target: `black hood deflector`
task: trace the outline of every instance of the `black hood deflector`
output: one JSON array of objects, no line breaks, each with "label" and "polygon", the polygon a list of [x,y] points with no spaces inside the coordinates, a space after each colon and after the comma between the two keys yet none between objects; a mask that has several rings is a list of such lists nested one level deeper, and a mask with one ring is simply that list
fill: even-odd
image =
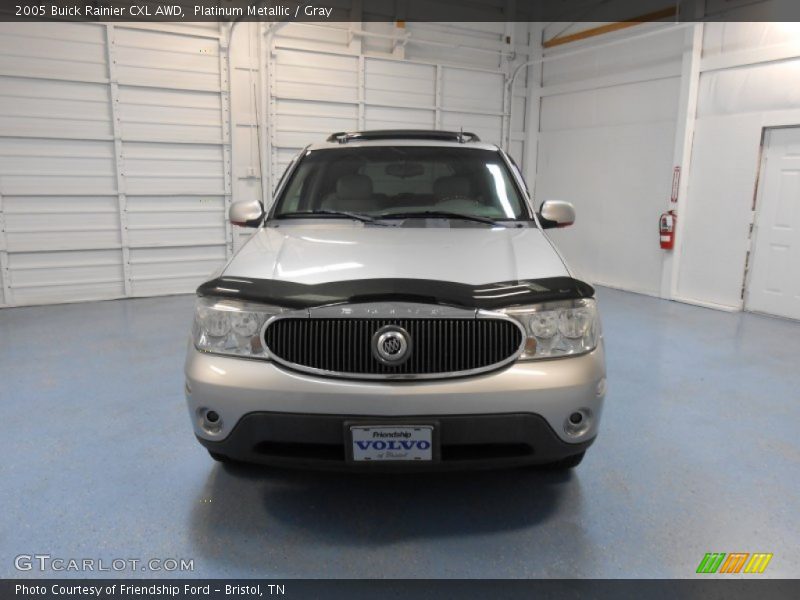
[{"label": "black hood deflector", "polygon": [[476,285],[445,281],[401,278],[395,279],[368,279],[339,281],[316,284],[306,284],[279,280],[232,277],[220,277],[202,284],[197,290],[198,296],[215,296],[270,304],[289,308],[300,309],[347,303],[386,302],[411,302],[491,310],[550,301],[585,298],[594,297],[594,288],[585,282],[568,277],[558,277],[493,283]]}]

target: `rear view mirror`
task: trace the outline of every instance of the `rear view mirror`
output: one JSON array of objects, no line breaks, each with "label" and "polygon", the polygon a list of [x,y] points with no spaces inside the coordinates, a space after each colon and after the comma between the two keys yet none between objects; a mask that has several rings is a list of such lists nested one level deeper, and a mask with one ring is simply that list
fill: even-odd
[{"label": "rear view mirror", "polygon": [[573,205],[569,202],[558,200],[547,200],[541,206],[539,214],[539,218],[542,228],[559,228],[568,226],[573,224],[575,220],[575,211]]},{"label": "rear view mirror", "polygon": [[244,227],[258,227],[263,219],[264,215],[264,210],[262,204],[257,200],[239,201],[232,204],[229,210],[229,219],[232,224]]}]

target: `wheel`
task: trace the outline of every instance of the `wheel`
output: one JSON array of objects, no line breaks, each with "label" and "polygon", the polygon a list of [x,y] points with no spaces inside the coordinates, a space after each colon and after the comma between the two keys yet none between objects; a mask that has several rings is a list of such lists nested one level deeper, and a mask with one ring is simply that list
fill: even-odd
[{"label": "wheel", "polygon": [[208,450],[208,452],[212,459],[223,464],[228,463],[228,464],[234,462],[231,458],[225,455]]},{"label": "wheel", "polygon": [[578,454],[572,455],[558,461],[542,465],[542,468],[556,470],[564,470],[573,468],[578,466],[584,458],[585,451]]}]

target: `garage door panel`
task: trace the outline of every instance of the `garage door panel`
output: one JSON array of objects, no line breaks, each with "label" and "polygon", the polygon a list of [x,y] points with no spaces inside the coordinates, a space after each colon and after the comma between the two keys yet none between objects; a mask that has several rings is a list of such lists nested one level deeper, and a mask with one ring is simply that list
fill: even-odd
[{"label": "garage door panel", "polygon": [[370,103],[408,105],[431,107],[435,105],[436,99],[435,83],[436,71],[435,66],[406,63],[396,61],[368,60],[365,63],[365,102]]},{"label": "garage door panel", "polygon": [[105,27],[91,24],[61,23],[56,27],[38,23],[16,23],[0,23],[0,73],[28,77],[44,77],[79,80],[84,79],[102,80],[108,78],[105,44]]},{"label": "garage door panel", "polygon": [[225,216],[225,202],[223,196],[138,196],[132,195],[127,197],[127,235],[130,246],[140,248],[150,246],[162,247],[213,244],[224,244],[226,239]]},{"label": "garage door panel", "polygon": [[149,67],[127,66],[122,65],[117,67],[117,72],[120,83],[127,85],[132,85],[217,92],[220,91],[219,73],[190,73],[178,70],[162,69],[155,70]]},{"label": "garage door panel", "polygon": [[433,129],[435,126],[435,112],[431,110],[404,109],[385,107],[380,107],[368,106],[365,111],[365,125],[367,129],[394,129],[412,127],[410,128]]},{"label": "garage door panel", "polygon": [[120,250],[96,250],[92,251],[16,253],[9,255],[9,282],[15,304],[28,304],[88,300],[100,297],[118,297],[124,295],[124,279]]},{"label": "garage door panel", "polygon": [[132,294],[138,296],[146,296],[177,293],[189,293],[194,291],[199,283],[207,279],[226,260],[226,250],[224,245],[216,246],[191,246],[176,248],[132,248],[129,257]]},{"label": "garage door panel", "polygon": [[[0,24],[0,200],[4,201],[0,217],[4,224],[2,260],[7,262],[5,303],[15,305],[112,298],[133,294],[191,291],[195,286],[156,283],[160,275],[187,280],[207,273],[205,262],[221,263],[227,257],[230,231],[225,219],[226,193],[230,191],[230,156],[223,124],[227,98],[220,93],[222,81],[219,40],[196,32],[154,31],[119,25],[63,23]],[[129,252],[150,247],[161,251],[176,248],[199,252],[198,265],[179,275],[148,266],[142,274],[148,280],[133,282]],[[191,262],[191,256],[172,261],[176,265]],[[213,262],[205,248],[213,247]]]},{"label": "garage door panel", "polygon": [[4,194],[87,192],[104,194],[116,192],[116,187],[113,142],[16,138],[0,138],[0,177],[2,177]]},{"label": "garage door panel", "polygon": [[122,137],[129,140],[175,140],[199,142],[222,142],[222,133],[221,100],[219,94],[204,92],[176,90],[156,90],[149,88],[119,86],[119,113]]},{"label": "garage door panel", "polygon": [[358,62],[356,57],[324,53],[290,50],[276,49],[274,53],[274,63],[280,71],[280,67],[307,67],[311,64],[315,65],[319,68],[329,69],[333,71],[348,72],[356,73]]},{"label": "garage door panel", "polygon": [[279,135],[286,132],[304,132],[313,133],[326,132],[326,138],[331,132],[351,129],[356,123],[356,118],[349,118],[318,116],[310,114],[306,116],[281,114],[279,122],[275,127]]},{"label": "garage door panel", "polygon": [[347,102],[354,103],[358,101],[357,90],[351,87],[345,86],[334,86],[309,83],[281,82],[275,82],[274,88],[276,97],[292,99],[325,101],[326,102]]},{"label": "garage door panel", "polygon": [[365,99],[368,104],[385,105],[389,106],[431,108],[435,106],[435,100],[426,94],[420,94],[413,91],[395,91],[373,90],[366,90],[365,95]]},{"label": "garage door panel", "polygon": [[132,84],[171,88],[175,87],[182,88],[208,90],[218,90],[220,85],[219,68],[219,40],[165,32],[148,31],[115,27],[115,39],[116,73],[121,84]]},{"label": "garage door panel", "polygon": [[358,113],[357,106],[351,103],[333,103],[320,100],[303,100],[275,98],[275,113],[280,117],[286,115],[297,116],[307,118],[319,117],[345,119],[349,121],[357,119]]},{"label": "garage door panel", "polygon": [[116,54],[118,65],[122,67],[140,68],[156,70],[165,70],[197,75],[201,77],[218,74],[219,70],[219,58],[216,53],[217,48],[215,43],[213,48],[205,41],[207,52],[189,53],[167,49],[143,49],[139,47],[127,47],[121,44],[118,39]]},{"label": "garage door panel", "polygon": [[[316,131],[309,129],[302,131],[283,131],[279,130],[274,133],[274,140],[273,142],[276,146],[284,148],[294,152],[298,151],[312,142],[319,142],[324,140],[331,132],[330,128],[320,127]],[[345,127],[346,130],[352,130],[354,127]]]},{"label": "garage door panel", "polygon": [[327,86],[352,88],[357,85],[357,72],[351,68],[343,70],[324,65],[329,61],[323,60],[321,65],[318,61],[303,65],[288,65],[277,63],[275,71],[277,80],[281,83],[297,83]]},{"label": "garage door panel", "polygon": [[16,77],[0,77],[0,130],[7,136],[98,138],[111,138],[112,127],[108,88],[102,84],[40,80],[28,80]]},{"label": "garage door panel", "polygon": [[62,250],[94,248],[110,248],[119,247],[121,243],[118,214],[104,214],[69,214],[57,216],[50,215],[6,214],[6,234],[8,247],[11,252],[46,250]]},{"label": "garage door panel", "polygon": [[118,248],[121,242],[118,201],[117,196],[5,196],[3,200],[3,210],[6,223],[6,235],[9,251],[16,252],[43,250],[69,250],[99,248]]},{"label": "garage door panel", "polygon": [[216,224],[204,228],[200,228],[193,224],[184,226],[179,224],[174,226],[162,225],[155,228],[148,225],[129,227],[128,232],[129,247],[133,248],[189,246],[205,243],[226,244],[226,239],[225,229]]},{"label": "garage door panel", "polygon": [[128,229],[132,232],[145,230],[150,231],[172,231],[180,229],[185,229],[205,232],[211,229],[220,229],[224,236],[224,228],[220,226],[220,215],[219,211],[209,212],[169,212],[163,211],[155,212],[133,211],[128,210]]},{"label": "garage door panel", "polygon": [[287,22],[280,32],[282,44],[289,44],[294,42],[306,45],[310,43],[319,46],[329,46],[335,49],[340,47],[348,42],[348,29],[349,23],[345,22],[330,22],[329,26],[325,27],[321,27],[315,23],[293,22]]},{"label": "garage door panel", "polygon": [[41,40],[57,39],[68,41],[97,44],[105,44],[105,26],[98,24],[66,22],[60,22],[56,28],[51,23],[33,22],[0,22],[0,36],[15,35],[21,36],[34,42]]},{"label": "garage door panel", "polygon": [[358,98],[357,90],[358,84],[358,59],[350,57],[291,51],[281,51],[276,54],[273,64],[273,95],[279,98],[288,98],[335,102],[356,102]]},{"label": "garage door panel", "polygon": [[443,86],[442,92],[444,106],[448,109],[471,109],[485,111],[501,112],[503,108],[503,99],[504,79],[502,74],[480,71],[461,69],[444,68],[442,72]]},{"label": "garage door panel", "polygon": [[128,194],[165,193],[175,193],[224,194],[223,153],[221,146],[209,145],[123,142],[123,151],[125,158],[125,176]]}]

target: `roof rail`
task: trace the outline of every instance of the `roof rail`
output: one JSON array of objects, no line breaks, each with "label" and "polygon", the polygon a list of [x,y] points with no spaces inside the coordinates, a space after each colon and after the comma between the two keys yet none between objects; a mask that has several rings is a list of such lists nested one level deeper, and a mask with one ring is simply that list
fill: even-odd
[{"label": "roof rail", "polygon": [[398,139],[413,140],[455,141],[459,143],[480,142],[480,138],[476,134],[469,132],[459,132],[435,130],[427,130],[397,129],[395,130],[377,130],[354,132],[339,132],[331,134],[327,139],[328,142],[337,142],[341,144],[345,144],[351,141],[364,141]]}]

